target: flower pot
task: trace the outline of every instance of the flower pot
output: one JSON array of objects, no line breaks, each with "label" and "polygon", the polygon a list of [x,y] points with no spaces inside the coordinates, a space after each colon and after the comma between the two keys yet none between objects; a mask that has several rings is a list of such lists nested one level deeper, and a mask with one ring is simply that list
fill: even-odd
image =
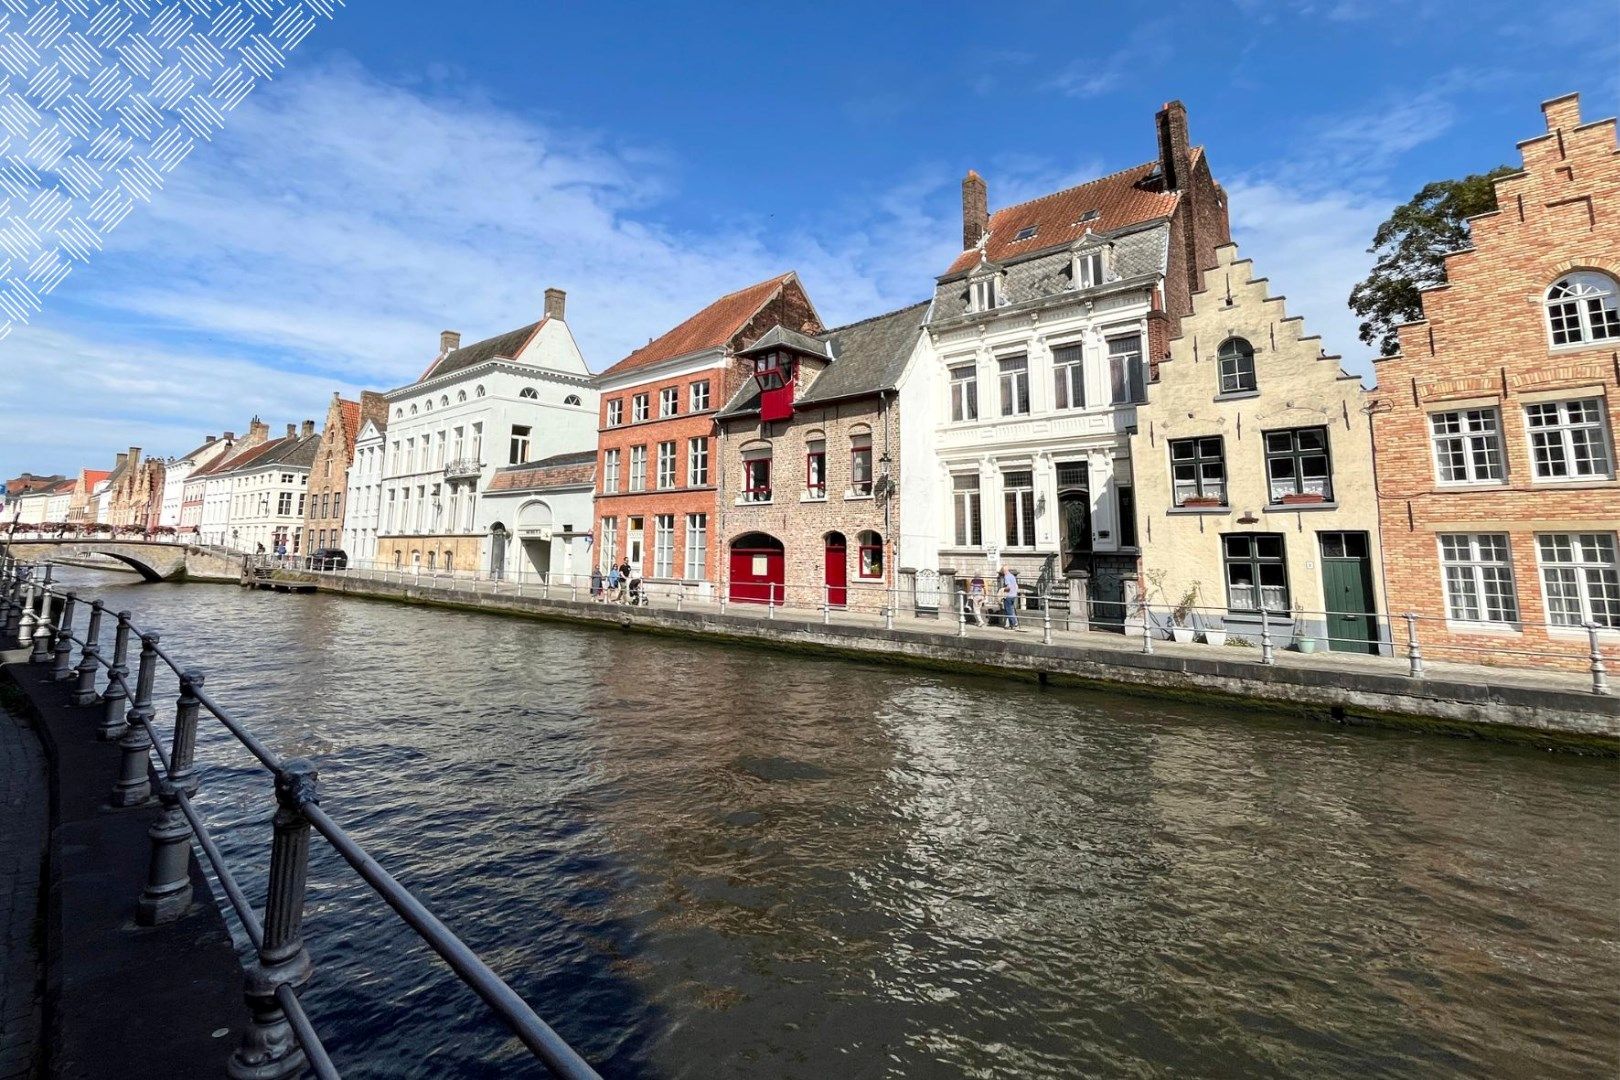
[{"label": "flower pot", "polygon": [[1220,499],[1206,496],[1196,496],[1187,498],[1178,505],[1182,508],[1214,508],[1223,505]]},{"label": "flower pot", "polygon": [[1224,645],[1227,640],[1227,631],[1224,629],[1205,629],[1203,633],[1206,643],[1213,645]]},{"label": "flower pot", "polygon": [[1303,505],[1320,504],[1326,501],[1322,495],[1313,493],[1297,493],[1284,495],[1280,501],[1285,505]]},{"label": "flower pot", "polygon": [[1298,652],[1303,653],[1315,653],[1317,644],[1316,639],[1312,637],[1299,638],[1295,643],[1295,647]]},{"label": "flower pot", "polygon": [[1170,632],[1173,640],[1180,643],[1191,643],[1194,639],[1194,631],[1192,627],[1179,625],[1171,625]]}]

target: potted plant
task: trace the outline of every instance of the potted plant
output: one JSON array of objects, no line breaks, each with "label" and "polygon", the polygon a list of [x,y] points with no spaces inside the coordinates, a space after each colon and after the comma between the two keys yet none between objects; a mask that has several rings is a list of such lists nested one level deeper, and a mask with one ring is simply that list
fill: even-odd
[{"label": "potted plant", "polygon": [[1172,618],[1171,635],[1176,642],[1189,643],[1194,640],[1195,630],[1190,621],[1194,616],[1200,589],[1200,583],[1195,581],[1190,584],[1172,609]]},{"label": "potted plant", "polygon": [[1315,637],[1305,632],[1303,610],[1296,601],[1290,613],[1293,621],[1293,647],[1300,653],[1307,654],[1316,652],[1317,641]]},{"label": "potted plant", "polygon": [[1224,626],[1218,626],[1204,625],[1203,630],[1204,639],[1207,644],[1219,646],[1227,644],[1228,633]]},{"label": "potted plant", "polygon": [[1323,494],[1315,492],[1295,492],[1282,495],[1281,503],[1285,505],[1301,505],[1320,504],[1326,501]]}]

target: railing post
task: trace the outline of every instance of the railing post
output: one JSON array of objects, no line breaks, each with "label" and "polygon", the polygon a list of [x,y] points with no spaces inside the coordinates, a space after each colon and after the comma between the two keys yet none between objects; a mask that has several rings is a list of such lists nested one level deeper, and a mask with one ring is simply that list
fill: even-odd
[{"label": "railing post", "polygon": [[957,637],[966,637],[966,616],[967,594],[953,591],[953,594],[958,618]]},{"label": "railing post", "polygon": [[54,636],[54,627],[52,621],[52,591],[47,580],[40,590],[37,616],[32,641],[32,649],[29,659],[32,664],[43,664],[51,662],[53,655],[52,643]]},{"label": "railing post", "polygon": [[570,600],[577,603],[577,592],[578,586],[577,581],[573,581],[570,585],[571,591]]},{"label": "railing post", "polygon": [[682,609],[684,590],[683,586],[677,585],[675,592],[675,610],[678,614]]},{"label": "railing post", "polygon": [[822,622],[825,626],[830,623],[830,584],[824,584],[824,594],[822,608]]},{"label": "railing post", "polygon": [[1261,623],[1261,663],[1272,666],[1275,662],[1274,647],[1271,633],[1269,617],[1267,610],[1262,603],[1260,611]]},{"label": "railing post", "polygon": [[1599,628],[1595,622],[1587,622],[1586,627],[1588,634],[1590,654],[1590,668],[1592,676],[1592,693],[1599,695],[1607,695],[1609,691],[1605,665],[1602,655],[1599,640]]},{"label": "railing post", "polygon": [[141,805],[151,798],[149,753],[153,744],[145,726],[154,716],[152,694],[156,671],[158,634],[143,634],[137,681],[136,696],[126,717],[125,729],[119,740],[121,759],[119,776],[114,785],[110,801],[113,806],[126,807]]},{"label": "railing post", "polygon": [[728,594],[729,590],[726,582],[722,581],[718,587],[718,610],[720,615],[725,615]]},{"label": "railing post", "polygon": [[1042,597],[1043,633],[1043,644],[1050,646],[1052,642],[1052,628],[1050,614],[1049,594]]},{"label": "railing post", "polygon": [[25,581],[22,597],[22,604],[16,628],[16,648],[27,648],[32,646],[34,633],[38,622],[35,612],[35,599],[40,587],[31,576]]},{"label": "railing post", "polygon": [[163,808],[162,816],[147,830],[152,843],[147,884],[138,902],[137,921],[139,925],[150,926],[172,922],[186,911],[192,901],[190,827],[180,807],[180,792],[192,797],[199,790],[194,759],[199,702],[193,690],[204,681],[200,673],[188,672],[182,676],[176,714],[168,775],[160,782],[159,795]]},{"label": "railing post", "polygon": [[6,641],[17,642],[20,631],[20,626],[24,608],[25,582],[18,567],[13,566],[7,589],[7,609],[2,630]]},{"label": "railing post", "polygon": [[767,583],[768,588],[767,603],[767,619],[774,619],[775,597],[775,583]]},{"label": "railing post", "polygon": [[52,678],[56,681],[65,681],[75,676],[71,658],[72,642],[71,633],[75,606],[75,597],[71,592],[64,595],[62,613],[56,634],[54,659]]},{"label": "railing post", "polygon": [[300,934],[307,887],[310,825],[303,805],[318,802],[317,772],[311,762],[295,759],[285,762],[276,779],[277,811],[273,820],[273,837],[264,919],[264,936],[255,962],[247,969],[245,997],[252,1016],[249,1026],[225,1070],[232,1080],[277,1080],[300,1076],[308,1061],[275,994],[282,984],[297,988],[308,982],[314,968]]},{"label": "railing post", "polygon": [[129,611],[119,611],[117,615],[113,661],[109,668],[107,686],[102,698],[104,708],[102,721],[98,731],[98,738],[104,741],[113,741],[121,736],[125,727],[125,709],[127,702],[127,693],[124,681],[128,676],[127,655],[128,644],[131,628]]},{"label": "railing post", "polygon": [[891,632],[894,628],[894,611],[896,600],[896,590],[888,588],[885,592],[885,605],[884,609],[885,629]]},{"label": "railing post", "polygon": [[1141,603],[1142,621],[1142,654],[1151,655],[1154,650],[1152,636],[1150,609],[1146,602]]},{"label": "railing post", "polygon": [[1409,660],[1409,676],[1414,678],[1422,675],[1424,669],[1417,629],[1417,617],[1414,613],[1408,612],[1403,615],[1407,625],[1407,629]]},{"label": "railing post", "polygon": [[98,599],[92,602],[88,624],[77,670],[77,683],[71,695],[72,704],[79,706],[93,704],[97,699],[95,684],[99,653],[98,641],[104,609],[104,603]]}]

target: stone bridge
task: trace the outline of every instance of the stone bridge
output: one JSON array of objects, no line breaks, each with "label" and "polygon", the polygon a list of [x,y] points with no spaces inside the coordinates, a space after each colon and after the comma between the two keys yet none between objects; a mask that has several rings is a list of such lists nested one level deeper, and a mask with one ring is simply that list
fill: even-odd
[{"label": "stone bridge", "polygon": [[17,540],[10,544],[10,553],[20,559],[62,560],[95,555],[107,556],[124,563],[135,570],[147,581],[172,580],[182,578],[239,582],[242,571],[242,555],[226,548],[171,542],[128,539],[72,537],[58,540],[44,539]]}]

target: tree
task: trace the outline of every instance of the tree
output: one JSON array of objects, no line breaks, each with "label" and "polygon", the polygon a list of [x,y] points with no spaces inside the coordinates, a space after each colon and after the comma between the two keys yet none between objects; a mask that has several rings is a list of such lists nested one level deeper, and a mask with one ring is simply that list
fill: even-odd
[{"label": "tree", "polygon": [[1367,277],[1353,287],[1349,299],[1352,310],[1363,319],[1358,331],[1362,343],[1378,345],[1382,355],[1393,355],[1400,348],[1395,327],[1421,317],[1420,290],[1444,282],[1444,256],[1470,246],[1467,218],[1496,209],[1494,180],[1519,170],[1501,165],[1490,172],[1429,183],[1378,227],[1368,252],[1378,257]]}]

